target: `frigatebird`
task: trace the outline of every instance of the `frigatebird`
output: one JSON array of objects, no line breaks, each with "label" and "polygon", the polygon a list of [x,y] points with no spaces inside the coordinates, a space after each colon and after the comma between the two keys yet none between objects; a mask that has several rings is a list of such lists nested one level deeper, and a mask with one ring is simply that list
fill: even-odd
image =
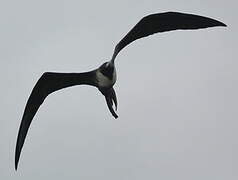
[{"label": "frigatebird", "polygon": [[155,33],[176,30],[189,30],[205,28],[219,26],[227,26],[221,22],[214,19],[202,16],[192,14],[188,14],[176,12],[166,12],[162,13],[151,14],[142,18],[126,35],[115,47],[114,52],[110,61],[104,63],[98,68],[94,70],[88,72],[76,73],[68,73],[46,72],[39,79],[33,89],[27,102],[22,119],[19,130],[17,140],[15,154],[15,169],[17,170],[19,160],[22,148],[29,128],[33,118],[40,106],[48,95],[58,90],[72,86],[85,84],[86,85],[90,85],[98,88],[100,92],[104,95],[108,108],[112,115],[116,118],[118,117],[113,108],[113,103],[117,111],[117,99],[115,91],[113,87],[116,81],[116,71],[114,62],[116,57],[121,50],[129,44],[134,41],[141,38],[151,35]]}]

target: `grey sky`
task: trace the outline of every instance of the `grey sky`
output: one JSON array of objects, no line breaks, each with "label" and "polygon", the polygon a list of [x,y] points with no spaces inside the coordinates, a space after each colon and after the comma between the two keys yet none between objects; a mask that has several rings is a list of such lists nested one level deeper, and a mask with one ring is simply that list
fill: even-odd
[{"label": "grey sky", "polygon": [[[19,1],[11,0],[9,1],[0,1],[0,37],[1,97],[0,106],[1,110],[0,133],[0,178],[5,180],[46,179],[64,179],[137,180],[152,179],[175,180],[225,179],[234,180],[238,178],[237,108],[238,96],[237,46],[238,16],[236,0],[166,0],[77,1],[69,0],[65,1],[47,0],[35,1],[25,0]],[[123,50],[116,59],[118,80],[115,86],[118,98],[118,120],[114,120],[107,108],[103,97],[97,89],[85,85],[66,89],[53,94],[48,97],[36,115],[30,129],[22,152],[18,172],[14,171],[14,154],[16,137],[26,101],[34,85],[44,71],[77,72],[91,70],[111,58],[115,44],[146,14],[167,11],[179,11],[212,17],[227,24],[227,28],[214,28],[196,31],[179,31],[157,34],[133,43]]]}]

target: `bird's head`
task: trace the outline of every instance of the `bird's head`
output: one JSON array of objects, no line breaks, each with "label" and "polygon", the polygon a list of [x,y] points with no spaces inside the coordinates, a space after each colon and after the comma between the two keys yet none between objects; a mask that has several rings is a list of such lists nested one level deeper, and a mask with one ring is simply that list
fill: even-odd
[{"label": "bird's head", "polygon": [[110,62],[107,62],[103,63],[100,67],[100,69],[109,69],[114,67],[114,64],[113,63],[109,61]]},{"label": "bird's head", "polygon": [[99,68],[100,72],[104,75],[111,79],[112,79],[114,70],[115,66],[114,68],[114,62],[113,64],[110,60],[109,62],[106,62],[102,64]]}]

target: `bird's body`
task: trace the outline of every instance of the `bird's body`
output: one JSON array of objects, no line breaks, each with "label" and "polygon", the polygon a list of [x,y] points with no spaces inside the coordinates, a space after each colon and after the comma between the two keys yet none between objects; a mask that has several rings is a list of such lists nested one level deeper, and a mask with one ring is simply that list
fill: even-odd
[{"label": "bird's body", "polygon": [[98,84],[99,88],[110,88],[115,84],[116,80],[117,76],[116,78],[116,69],[114,65],[115,64],[111,65],[113,63],[109,62],[107,62],[103,64],[96,72],[96,77]]},{"label": "bird's body", "polygon": [[32,91],[26,105],[22,119],[17,139],[15,155],[15,169],[17,169],[18,164],[21,152],[28,130],[33,119],[37,111],[48,95],[58,90],[72,86],[84,84],[92,86],[97,87],[104,96],[108,107],[112,115],[116,118],[118,117],[113,108],[114,103],[116,111],[117,109],[117,99],[115,91],[113,86],[116,82],[117,77],[116,72],[115,64],[114,62],[116,57],[121,50],[129,44],[136,40],[156,33],[175,30],[198,29],[219,26],[226,26],[225,24],[217,20],[206,17],[190,14],[181,13],[175,12],[168,12],[162,13],[153,14],[146,16],[139,21],[126,35],[115,47],[113,55],[111,60],[102,64],[99,68],[88,72],[80,73],[61,73],[47,72],[43,74],[37,82]]}]

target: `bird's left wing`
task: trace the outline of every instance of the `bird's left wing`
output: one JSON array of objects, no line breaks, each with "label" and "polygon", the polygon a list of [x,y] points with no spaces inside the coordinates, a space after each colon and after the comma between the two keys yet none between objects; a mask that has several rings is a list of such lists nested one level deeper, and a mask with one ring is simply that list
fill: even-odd
[{"label": "bird's left wing", "polygon": [[151,35],[155,33],[175,30],[180,29],[180,30],[191,29],[198,29],[211,27],[218,26],[226,26],[225,24],[221,22],[214,19],[202,16],[192,14],[188,14],[176,12],[164,12],[166,13],[161,13],[153,14],[146,16],[139,21],[126,35],[116,46],[112,57],[112,59],[113,63],[118,53],[126,46],[132,42],[138,39]]},{"label": "bird's left wing", "polygon": [[33,118],[35,115],[40,106],[48,95],[58,90],[72,86],[77,85],[83,84],[90,85],[97,87],[97,85],[95,75],[95,71],[89,71],[91,72],[79,73],[56,73],[48,72],[44,73],[38,81],[33,89],[29,98],[26,105],[19,130],[17,140],[15,154],[15,169],[17,169],[21,151],[27,134],[28,130]]}]

